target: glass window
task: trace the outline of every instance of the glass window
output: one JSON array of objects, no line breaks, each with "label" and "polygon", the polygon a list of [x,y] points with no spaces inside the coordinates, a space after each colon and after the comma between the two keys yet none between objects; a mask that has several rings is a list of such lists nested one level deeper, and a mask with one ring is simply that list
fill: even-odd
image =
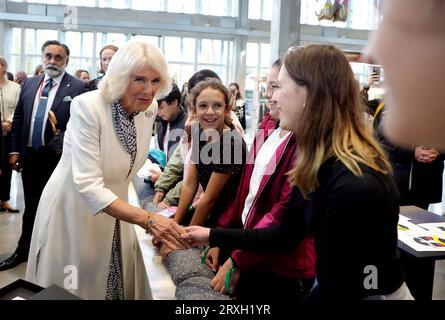
[{"label": "glass window", "polygon": [[98,55],[99,53],[99,52],[104,45],[105,45],[104,42],[105,37],[104,36],[102,33],[97,33],[96,36],[96,49],[97,47],[96,51]]},{"label": "glass window", "polygon": [[152,36],[140,35],[136,35],[131,38],[139,39],[147,42],[153,45],[159,49],[160,49],[160,40],[161,38],[157,36]]},{"label": "glass window", "polygon": [[69,47],[71,56],[77,57],[81,55],[81,33],[79,32],[66,32],[65,39],[66,39],[65,44]]},{"label": "glass window", "polygon": [[170,75],[175,83],[181,88],[182,84],[190,79],[190,78],[194,73],[194,67],[193,65],[185,64],[181,64],[169,63],[168,66]]},{"label": "glass window", "polygon": [[58,39],[56,30],[44,30],[26,29],[25,32],[26,45],[25,46],[25,53],[30,54],[41,54],[41,48],[47,40],[56,40]]},{"label": "glass window", "polygon": [[106,44],[112,44],[118,47],[120,47],[127,42],[127,36],[124,34],[109,33],[105,35],[106,40]]},{"label": "glass window", "polygon": [[263,14],[262,19],[265,20],[270,21],[272,20],[273,4],[273,0],[263,0]]},{"label": "glass window", "polygon": [[[238,0],[231,0],[227,0],[228,2],[228,12],[227,12],[229,16],[236,17],[238,16]],[[240,1],[246,1],[244,0],[239,0]]]},{"label": "glass window", "polygon": [[84,57],[91,57],[93,56],[94,40],[94,34],[92,33],[85,32],[81,35],[83,35],[82,44],[82,50],[81,55]]},{"label": "glass window", "polygon": [[255,84],[257,80],[257,68],[255,67],[250,67],[246,68],[246,83],[245,85],[246,91],[249,90],[255,90],[256,86]]},{"label": "glass window", "polygon": [[21,2],[38,3],[51,4],[56,5],[54,4],[59,4],[59,0],[29,0],[25,1],[18,1],[16,2]]},{"label": "glass window", "polygon": [[261,14],[262,8],[261,6],[262,0],[249,0],[249,4],[248,17],[250,19],[261,19]]},{"label": "glass window", "polygon": [[200,43],[199,49],[198,60],[201,63],[208,63],[225,64],[226,62],[225,60],[227,56],[226,43],[220,40],[202,39]]},{"label": "glass window", "polygon": [[91,7],[95,7],[96,5],[95,1],[87,0],[64,0],[62,1],[65,5],[70,6],[76,6]]},{"label": "glass window", "polygon": [[164,0],[151,0],[149,1],[133,0],[131,8],[135,10],[159,11],[165,11],[165,4]]},{"label": "glass window", "polygon": [[378,0],[352,1],[352,0],[348,2],[350,7],[349,27],[355,29],[373,30],[377,28],[379,20],[378,4]]},{"label": "glass window", "polygon": [[8,70],[15,75],[16,72],[21,70],[20,63],[20,55],[11,55],[11,57],[9,61],[8,62]]},{"label": "glass window", "polygon": [[219,1],[209,0],[201,0],[201,11],[200,13],[205,15],[220,16],[225,16],[229,15],[228,8],[228,0]]},{"label": "glass window", "polygon": [[175,37],[165,37],[164,42],[164,50],[165,56],[168,61],[177,61],[175,62],[181,61],[181,38]]},{"label": "glass window", "polygon": [[50,40],[58,40],[58,32],[55,30],[37,30],[36,44],[37,50],[40,53],[42,45],[47,41]]},{"label": "glass window", "polygon": [[270,44],[261,44],[261,66],[264,67],[270,67],[271,62],[270,61],[270,54],[271,48]]},{"label": "glass window", "polygon": [[198,66],[198,70],[205,69],[209,69],[215,72],[220,78],[222,82],[223,83],[227,85],[228,85],[227,81],[227,77],[226,72],[227,74],[226,67],[224,66],[219,66],[211,65],[201,64],[199,65]]},{"label": "glass window", "polygon": [[24,70],[27,74],[31,75],[33,74],[35,69],[38,65],[42,63],[42,60],[40,56],[27,56],[25,60],[25,70]]},{"label": "glass window", "polygon": [[167,11],[169,12],[184,13],[192,14],[196,12],[195,7],[196,2],[195,0],[189,1],[191,0],[168,0],[167,5]]},{"label": "glass window", "polygon": [[12,48],[12,53],[15,53],[20,54],[21,52],[21,38],[22,40],[21,33],[21,29],[17,28],[13,28],[12,31],[12,39],[13,43]]},{"label": "glass window", "polygon": [[195,51],[196,43],[196,39],[190,38],[183,38],[183,46],[182,50],[183,54],[182,61],[187,62],[194,62],[195,58]]},{"label": "glass window", "polygon": [[99,7],[110,8],[124,9],[129,7],[127,0],[99,0]]},{"label": "glass window", "polygon": [[248,66],[252,66],[256,67],[258,65],[258,61],[259,47],[258,43],[247,43],[246,58],[246,65]]},{"label": "glass window", "polygon": [[180,86],[181,89],[184,82],[188,82],[189,79],[193,76],[196,71],[194,67],[194,65],[184,64],[181,66],[180,75],[178,79],[178,83],[181,84],[181,88]]},{"label": "glass window", "polygon": [[267,76],[270,68],[269,67],[267,68],[261,68],[260,71],[259,81],[262,82],[262,81],[266,81]]},{"label": "glass window", "polygon": [[249,19],[266,20],[271,20],[272,16],[273,4],[273,0],[249,0],[249,6],[248,15]]},{"label": "glass window", "polygon": [[33,29],[26,29],[25,32],[25,40],[26,38],[25,45],[25,53],[38,53],[38,50],[36,50],[36,45],[35,30]]},{"label": "glass window", "polygon": [[320,11],[319,10],[319,5],[318,1],[308,0],[301,0],[301,7],[300,22],[301,24],[318,25],[320,23],[316,15],[316,12]]},{"label": "glass window", "polygon": [[76,70],[81,69],[81,60],[82,59],[78,58],[71,57],[69,63],[67,67],[67,72],[74,74],[74,73]]}]

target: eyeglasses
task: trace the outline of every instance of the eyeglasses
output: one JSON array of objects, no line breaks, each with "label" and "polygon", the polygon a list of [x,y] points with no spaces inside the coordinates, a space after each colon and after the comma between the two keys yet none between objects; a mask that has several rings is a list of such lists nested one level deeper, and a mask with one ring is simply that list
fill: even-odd
[{"label": "eyeglasses", "polygon": [[272,96],[276,90],[280,88],[280,85],[275,82],[271,82],[273,83],[269,83],[266,85],[261,86],[260,90],[261,94],[265,97],[272,97]]},{"label": "eyeglasses", "polygon": [[216,112],[218,112],[224,109],[225,107],[225,105],[220,103],[206,104],[208,103],[199,103],[196,107],[197,110],[201,112],[208,112],[208,111],[211,105],[213,111]]}]

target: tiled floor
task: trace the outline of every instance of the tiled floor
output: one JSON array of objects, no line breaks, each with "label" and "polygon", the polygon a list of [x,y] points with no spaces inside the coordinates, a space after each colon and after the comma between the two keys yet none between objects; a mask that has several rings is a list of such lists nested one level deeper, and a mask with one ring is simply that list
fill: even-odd
[{"label": "tiled floor", "polygon": [[[4,213],[0,212],[0,262],[11,255],[15,249],[21,233],[22,216],[24,207],[22,186],[20,174],[13,173],[11,192],[11,198],[10,202],[11,206],[19,209],[20,213],[16,214],[12,213]],[[15,268],[5,271],[0,271],[0,288],[20,278],[25,279],[26,263],[23,263]]]},{"label": "tiled floor", "polygon": [[[0,213],[0,261],[8,257],[15,250],[21,231],[22,214],[24,209],[21,176],[14,173],[11,194],[11,205],[20,209],[21,213],[17,214],[4,213]],[[436,270],[434,284],[433,299],[445,300],[445,260],[436,262]],[[20,278],[24,279],[26,270],[26,263],[24,263],[10,270],[0,272],[0,288]],[[430,206],[430,211],[443,212],[443,205]]]}]

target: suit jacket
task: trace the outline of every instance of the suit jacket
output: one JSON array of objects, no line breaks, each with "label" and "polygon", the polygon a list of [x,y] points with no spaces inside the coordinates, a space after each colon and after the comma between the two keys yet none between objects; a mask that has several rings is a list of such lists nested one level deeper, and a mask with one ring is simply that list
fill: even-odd
[{"label": "suit jacket", "polygon": [[[36,95],[41,83],[44,79],[44,75],[40,75],[25,80],[22,85],[22,89],[20,94],[13,121],[11,135],[11,152],[19,152],[22,159],[25,154],[25,151],[29,138],[34,102]],[[70,117],[70,105],[73,98],[87,91],[86,85],[82,81],[75,78],[66,72],[62,79],[51,107],[51,111],[53,111],[57,119],[57,128],[65,132],[67,123]],[[44,134],[44,141],[46,145],[53,138],[53,131],[48,120],[45,125]]]}]

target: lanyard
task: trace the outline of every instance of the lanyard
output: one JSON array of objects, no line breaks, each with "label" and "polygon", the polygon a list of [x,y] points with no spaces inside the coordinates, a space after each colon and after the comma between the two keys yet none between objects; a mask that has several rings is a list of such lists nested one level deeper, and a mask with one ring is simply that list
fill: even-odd
[{"label": "lanyard", "polygon": [[[38,95],[39,100],[40,100],[43,89],[43,86],[45,81],[43,79],[41,83],[40,83]],[[52,85],[48,92],[48,100],[49,98],[49,93],[52,89],[54,87],[57,85],[57,81],[56,83],[54,79],[52,80]]]},{"label": "lanyard", "polygon": [[378,114],[380,113],[384,106],[384,102],[382,99],[382,101],[378,106],[375,112],[373,117],[372,126],[374,126],[374,122]]},{"label": "lanyard", "polygon": [[378,106],[374,114],[374,118],[378,117],[377,116],[383,108],[384,106],[384,101],[382,101]]}]

